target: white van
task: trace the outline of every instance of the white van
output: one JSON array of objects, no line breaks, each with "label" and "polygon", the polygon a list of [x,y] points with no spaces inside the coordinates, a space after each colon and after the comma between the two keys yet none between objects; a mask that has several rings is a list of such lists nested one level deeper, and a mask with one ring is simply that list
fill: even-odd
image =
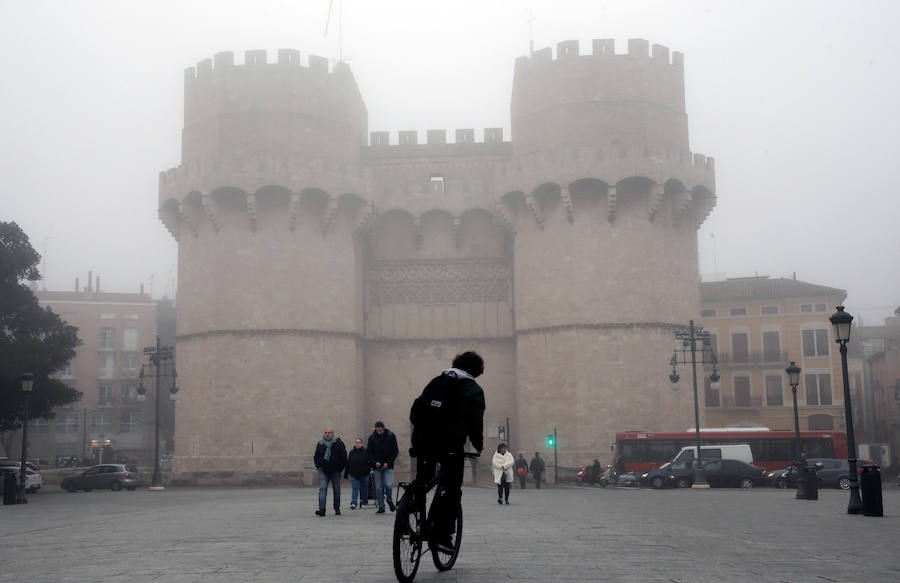
[{"label": "white van", "polygon": [[[724,444],[722,445],[701,445],[701,457],[703,460],[722,459],[733,459],[745,462],[749,464],[753,464],[753,457],[749,444]],[[691,462],[695,459],[696,446],[687,446],[682,448],[671,462]]]}]

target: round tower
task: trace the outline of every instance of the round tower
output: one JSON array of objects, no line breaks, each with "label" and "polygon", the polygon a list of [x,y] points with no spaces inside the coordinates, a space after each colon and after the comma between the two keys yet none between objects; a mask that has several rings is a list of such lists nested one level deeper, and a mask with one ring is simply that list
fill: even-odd
[{"label": "round tower", "polygon": [[370,180],[359,164],[360,150],[367,136],[367,113],[350,69],[342,63],[329,70],[327,59],[313,56],[302,67],[298,51],[280,50],[276,63],[268,63],[265,51],[246,51],[243,65],[235,65],[232,53],[221,53],[185,71],[185,117],[181,166],[160,175],[160,218],[178,241],[177,356],[180,391],[176,412],[176,471],[192,470],[298,468],[298,459],[308,457],[324,425],[333,426],[339,435],[360,428],[362,410],[351,405],[362,401],[362,260],[354,232],[372,210],[367,201]]},{"label": "round tower", "polygon": [[577,40],[559,43],[555,60],[548,47],[516,62],[512,104],[513,157],[500,178],[502,190],[498,208],[514,226],[515,336],[520,448],[528,451],[543,447],[544,438],[558,428],[561,465],[573,465],[595,456],[607,458],[615,432],[629,429],[682,430],[694,425],[692,391],[673,392],[667,379],[674,330],[700,315],[696,230],[715,204],[713,159],[689,153],[682,56],[656,44],[651,52],[646,40],[630,40],[627,54],[616,54],[612,40],[597,40],[590,55],[580,55]]}]

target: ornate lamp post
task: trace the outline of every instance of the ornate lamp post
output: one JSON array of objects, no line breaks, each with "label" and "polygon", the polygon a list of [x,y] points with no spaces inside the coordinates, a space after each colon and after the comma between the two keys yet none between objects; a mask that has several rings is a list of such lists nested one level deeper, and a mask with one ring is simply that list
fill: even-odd
[{"label": "ornate lamp post", "polygon": [[[680,378],[676,371],[676,364],[692,364],[695,422],[696,440],[695,475],[692,487],[697,488],[708,488],[701,461],[701,446],[699,412],[699,402],[697,380],[697,364],[713,364],[713,372],[710,376],[712,388],[718,388],[720,377],[715,367],[717,360],[715,353],[711,349],[711,338],[709,333],[694,325],[694,321],[690,319],[688,331],[679,330],[675,334],[676,340],[681,342],[682,348],[675,348],[670,363],[672,367],[672,372],[669,377],[674,390],[678,389]],[[697,360],[697,341],[701,342],[701,359]],[[704,357],[706,348],[710,348],[710,355],[708,360]],[[690,355],[690,360],[686,360],[688,351]]]},{"label": "ornate lamp post", "polygon": [[793,360],[785,370],[792,390],[795,435],[794,448],[794,470],[797,474],[797,484],[796,499],[806,499],[805,481],[806,477],[802,459],[803,457],[800,438],[799,427],[799,419],[797,397],[797,388],[799,384],[801,369]]},{"label": "ornate lamp post", "polygon": [[[155,376],[155,423],[154,446],[154,468],[152,476],[150,490],[155,491],[161,491],[165,489],[162,483],[160,467],[159,444],[160,416],[160,388],[161,368],[165,362],[173,359],[173,346],[160,346],[160,338],[157,334],[156,341],[156,346],[145,347],[143,352],[148,356],[149,363],[142,366],[139,376],[140,384],[137,392],[139,401],[143,403],[147,390],[144,385],[145,367],[151,371],[146,376]],[[176,372],[172,369],[173,383],[170,389],[170,397],[174,400],[178,389],[175,385]],[[155,366],[155,374],[152,372]]]},{"label": "ornate lamp post", "polygon": [[26,372],[20,377],[21,389],[25,397],[23,421],[22,426],[22,445],[19,478],[19,485],[17,490],[16,503],[19,504],[27,503],[27,499],[25,493],[27,476],[26,473],[27,449],[27,429],[29,414],[29,408],[30,398],[34,382],[34,374]]},{"label": "ornate lamp post", "polygon": [[850,339],[851,325],[853,318],[850,314],[844,311],[844,306],[837,306],[836,311],[829,319],[834,328],[835,340],[840,346],[843,378],[843,394],[848,444],[848,457],[850,488],[850,498],[847,510],[848,514],[862,514],[862,503],[859,492],[859,486],[857,470],[856,447],[854,434],[847,359],[847,345]]}]

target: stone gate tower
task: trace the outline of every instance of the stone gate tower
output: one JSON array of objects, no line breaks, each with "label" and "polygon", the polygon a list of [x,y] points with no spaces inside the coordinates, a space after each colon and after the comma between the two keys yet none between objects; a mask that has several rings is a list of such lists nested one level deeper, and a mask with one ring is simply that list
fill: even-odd
[{"label": "stone gate tower", "polygon": [[444,130],[428,130],[421,145],[416,131],[402,131],[394,142],[386,131],[368,134],[366,109],[349,68],[311,55],[303,67],[297,51],[282,50],[271,64],[264,51],[248,51],[242,65],[225,52],[186,71],[182,164],[160,176],[160,219],[179,241],[178,358],[181,390],[176,423],[176,470],[297,468],[327,424],[348,439],[369,433],[373,420],[382,418],[408,445],[410,402],[455,353],[474,348],[486,357],[486,447],[497,445],[497,427],[510,420],[513,450],[540,451],[545,435],[557,427],[562,466],[607,453],[615,431],[627,429],[681,430],[693,424],[692,396],[669,390],[666,365],[674,330],[699,313],[696,230],[715,204],[713,160],[689,152],[681,55],[642,40],[629,41],[627,54],[615,54],[613,41],[599,40],[585,56],[571,40],[516,61],[512,105],[512,142],[504,141],[501,129],[488,127],[478,142],[473,129],[458,129],[450,143]]}]

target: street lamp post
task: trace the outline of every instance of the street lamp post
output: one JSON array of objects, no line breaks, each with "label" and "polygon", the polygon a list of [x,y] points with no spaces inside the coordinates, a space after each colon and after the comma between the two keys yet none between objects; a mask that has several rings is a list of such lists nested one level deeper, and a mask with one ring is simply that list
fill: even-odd
[{"label": "street lamp post", "polygon": [[[697,373],[697,364],[713,364],[713,372],[710,376],[712,388],[718,388],[720,377],[716,369],[717,358],[711,347],[711,338],[709,333],[702,330],[702,327],[695,326],[694,321],[690,319],[688,331],[680,330],[675,333],[676,340],[681,342],[682,348],[675,348],[670,363],[672,367],[672,372],[669,377],[674,389],[677,389],[680,378],[676,371],[676,365],[690,362],[692,369],[696,440],[695,473],[692,488],[708,488],[701,461],[701,446]],[[701,359],[697,360],[697,341],[702,342],[701,349]],[[705,356],[705,350],[708,346],[710,354],[708,361]],[[688,351],[690,355],[690,360],[686,360]]]},{"label": "street lamp post", "polygon": [[857,470],[856,448],[853,424],[847,357],[847,345],[850,339],[851,325],[853,318],[850,314],[844,311],[844,306],[840,305],[836,307],[836,311],[829,319],[834,328],[835,340],[840,346],[843,378],[843,394],[848,444],[848,457],[850,489],[850,498],[847,510],[848,514],[862,514],[862,503],[859,492],[859,486]]},{"label": "street lamp post", "polygon": [[21,389],[24,395],[24,414],[22,420],[22,443],[20,467],[19,478],[19,484],[16,497],[16,504],[22,504],[27,503],[27,499],[25,493],[27,476],[26,474],[27,452],[27,430],[29,411],[30,398],[34,382],[34,374],[26,372],[20,377]]},{"label": "street lamp post", "polygon": [[[138,390],[138,400],[143,402],[147,391],[143,383],[145,367],[149,368],[150,372],[147,376],[155,376],[155,422],[154,445],[154,467],[150,487],[150,491],[161,491],[165,489],[162,484],[160,464],[159,447],[160,413],[160,390],[161,368],[165,362],[173,359],[173,346],[160,346],[160,338],[157,334],[155,346],[145,347],[143,351],[148,357],[148,364],[142,366],[140,373],[140,384]],[[170,390],[170,396],[173,400],[178,390],[175,384],[176,373],[173,366],[172,374],[173,378],[173,384]],[[155,375],[153,370],[155,367]]]},{"label": "street lamp post", "polygon": [[795,438],[794,443],[794,470],[797,475],[797,482],[796,499],[806,499],[806,488],[805,490],[806,477],[805,470],[802,459],[803,457],[800,438],[799,427],[799,420],[797,396],[797,388],[799,383],[801,368],[796,365],[795,361],[791,361],[789,365],[785,370],[792,390],[794,421]]}]

